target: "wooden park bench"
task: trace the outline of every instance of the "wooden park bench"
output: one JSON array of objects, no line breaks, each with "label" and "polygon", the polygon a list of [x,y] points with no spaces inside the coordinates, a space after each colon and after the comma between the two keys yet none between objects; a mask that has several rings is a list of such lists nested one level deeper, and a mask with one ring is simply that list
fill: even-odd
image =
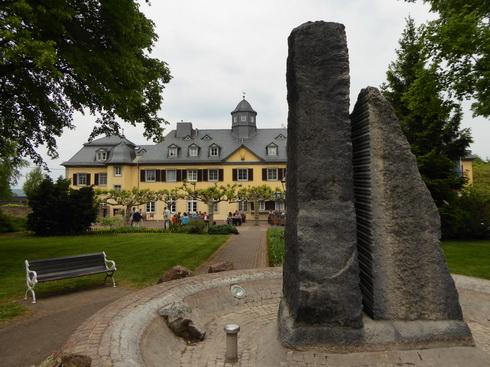
[{"label": "wooden park bench", "polygon": [[113,275],[116,270],[114,261],[106,259],[105,251],[100,253],[96,253],[72,256],[32,260],[25,260],[26,276],[27,290],[25,294],[25,300],[29,291],[32,293],[33,300],[32,303],[36,303],[36,298],[34,290],[35,285],[39,283],[57,280],[73,278],[102,273],[106,273],[104,284],[108,276],[112,278],[114,288],[116,286]]}]

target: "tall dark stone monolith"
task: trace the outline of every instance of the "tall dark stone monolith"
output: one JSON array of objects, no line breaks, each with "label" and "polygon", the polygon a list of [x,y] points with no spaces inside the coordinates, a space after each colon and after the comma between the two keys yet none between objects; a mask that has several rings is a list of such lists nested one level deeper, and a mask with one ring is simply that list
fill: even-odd
[{"label": "tall dark stone monolith", "polygon": [[283,297],[279,312],[279,328],[281,340],[288,345],[314,345],[328,343],[328,339],[336,340],[348,338],[354,343],[362,326],[362,310],[356,244],[356,227],[352,170],[352,149],[350,141],[349,98],[349,60],[344,26],[336,23],[318,22],[308,22],[294,29],[289,38],[289,54],[287,62],[287,80],[289,109],[288,124],[287,204],[288,214],[285,238],[285,251]]},{"label": "tall dark stone monolith", "polygon": [[392,107],[376,88],[369,87],[362,90],[352,113],[352,137],[354,156],[354,179],[358,227],[358,242],[364,310],[375,320],[463,320],[455,285],[447,266],[440,242],[440,222],[439,213],[429,192],[418,171],[417,163]]}]

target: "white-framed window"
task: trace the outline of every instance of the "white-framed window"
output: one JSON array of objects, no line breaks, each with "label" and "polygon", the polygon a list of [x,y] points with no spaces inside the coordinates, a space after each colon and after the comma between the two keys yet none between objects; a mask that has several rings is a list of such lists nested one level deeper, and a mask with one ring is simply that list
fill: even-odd
[{"label": "white-framed window", "polygon": [[242,211],[247,212],[248,210],[248,202],[246,201],[239,201],[238,204],[238,211]]},{"label": "white-framed window", "polygon": [[87,174],[85,173],[80,173],[78,174],[77,175],[77,186],[86,186],[87,184]]},{"label": "white-framed window", "polygon": [[277,146],[273,144],[272,144],[268,146],[267,147],[267,155],[270,156],[277,156]]},{"label": "white-framed window", "polygon": [[188,169],[187,172],[187,180],[190,182],[197,182],[198,178],[198,170],[196,169]]},{"label": "white-framed window", "polygon": [[176,203],[176,201],[170,199],[170,200],[166,202],[166,205],[169,209],[171,213],[173,213],[177,212]]},{"label": "white-framed window", "polygon": [[237,169],[237,180],[240,181],[248,181],[248,169]]},{"label": "white-framed window", "polygon": [[119,191],[123,190],[122,189],[122,185],[114,185],[114,190]]},{"label": "white-framed window", "polygon": [[145,212],[148,213],[155,213],[156,211],[156,203],[154,202],[149,202],[147,203],[146,204],[146,208]]},{"label": "white-framed window", "polygon": [[98,186],[107,186],[107,173],[99,173],[98,178]]},{"label": "white-framed window", "polygon": [[148,182],[156,182],[156,170],[152,169],[148,169],[150,170],[145,170],[145,181]]},{"label": "white-framed window", "polygon": [[174,169],[167,169],[166,172],[166,181],[169,182],[176,182],[177,180],[177,171]]},{"label": "white-framed window", "polygon": [[186,204],[187,209],[187,213],[194,213],[198,211],[198,203],[196,199],[192,198],[188,198],[187,201],[187,206]]},{"label": "white-framed window", "polygon": [[189,147],[189,156],[193,157],[197,157],[198,155],[199,150],[197,146],[193,145]]},{"label": "white-framed window", "polygon": [[213,212],[214,214],[218,214],[219,212],[219,203],[214,203],[213,206]]},{"label": "white-framed window", "polygon": [[240,122],[246,122],[246,116],[241,116],[240,120],[242,121]]},{"label": "white-framed window", "polygon": [[217,169],[208,169],[208,181],[219,181],[219,170]]},{"label": "white-framed window", "polygon": [[254,122],[254,116],[250,116],[250,122]]},{"label": "white-framed window", "polygon": [[214,145],[209,148],[210,149],[209,152],[210,156],[219,156],[219,147],[215,145]]},{"label": "white-framed window", "polygon": [[268,168],[267,171],[267,180],[270,181],[277,181],[278,179],[278,169],[276,168]]},{"label": "white-framed window", "polygon": [[96,152],[96,161],[106,161],[107,159],[107,151],[105,150],[100,150]]},{"label": "white-framed window", "polygon": [[284,211],[285,209],[285,202],[283,201],[276,201],[275,204],[275,209],[279,211]]},{"label": "white-framed window", "polygon": [[233,122],[237,123],[236,122],[238,121],[237,116],[234,116],[233,118]]},{"label": "white-framed window", "polygon": [[170,146],[168,149],[168,156],[171,157],[177,157],[178,153],[178,148],[175,146]]},{"label": "white-framed window", "polygon": [[114,176],[118,177],[122,176],[122,167],[120,166],[115,166],[114,169]]},{"label": "white-framed window", "polygon": [[264,201],[260,201],[259,204],[259,211],[263,211],[267,210],[265,208],[265,203]]}]

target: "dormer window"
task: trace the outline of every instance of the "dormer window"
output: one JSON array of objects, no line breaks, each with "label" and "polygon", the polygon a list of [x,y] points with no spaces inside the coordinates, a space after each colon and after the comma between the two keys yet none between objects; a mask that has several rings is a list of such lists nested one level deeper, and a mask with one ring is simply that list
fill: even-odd
[{"label": "dormer window", "polygon": [[245,118],[247,117],[242,115],[241,118],[241,122],[246,122],[247,119]]},{"label": "dormer window", "polygon": [[189,148],[189,149],[188,153],[190,157],[197,157],[199,154],[199,150],[198,146],[194,145],[191,145]]},{"label": "dormer window", "polygon": [[105,149],[101,149],[96,152],[96,161],[102,162],[107,160],[107,151]]},{"label": "dormer window", "polygon": [[216,145],[212,145],[211,147],[210,145],[209,152],[209,156],[215,157],[219,156],[219,147]]},{"label": "dormer window", "polygon": [[168,148],[168,156],[171,157],[177,157],[178,155],[178,147],[174,145],[173,145]]},{"label": "dormer window", "polygon": [[277,145],[273,144],[269,144],[271,145],[267,146],[267,156],[277,156],[278,154]]}]

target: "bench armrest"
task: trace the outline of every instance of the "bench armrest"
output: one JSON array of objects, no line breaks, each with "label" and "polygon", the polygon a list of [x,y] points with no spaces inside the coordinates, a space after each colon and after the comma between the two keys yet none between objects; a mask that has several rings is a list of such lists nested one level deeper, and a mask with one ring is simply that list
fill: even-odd
[{"label": "bench armrest", "polygon": [[104,251],[104,256],[105,264],[107,269],[112,271],[112,270],[116,271],[117,270],[115,265],[115,261],[109,260],[106,257],[106,255]]},{"label": "bench armrest", "polygon": [[33,286],[38,283],[37,278],[37,272],[29,269],[29,263],[26,259],[25,261],[26,273],[26,281],[28,285]]}]

